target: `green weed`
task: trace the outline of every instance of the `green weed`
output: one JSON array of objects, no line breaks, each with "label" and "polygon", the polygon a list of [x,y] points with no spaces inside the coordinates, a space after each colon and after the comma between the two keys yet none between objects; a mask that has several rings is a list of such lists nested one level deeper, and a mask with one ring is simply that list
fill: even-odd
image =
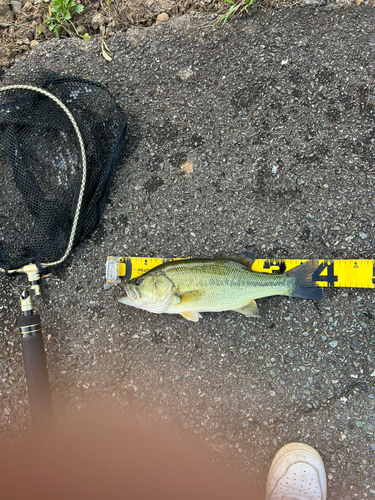
[{"label": "green weed", "polygon": [[[83,13],[84,7],[81,3],[74,3],[76,0],[50,0],[49,7],[49,14],[44,22],[55,35],[58,39],[60,36],[60,29],[62,28],[71,35],[71,27],[73,28],[77,36],[84,39],[88,39],[90,38],[87,32],[84,36],[79,35],[71,19],[74,13]],[[44,0],[45,2],[49,2],[49,0]]]},{"label": "green weed", "polygon": [[238,3],[237,3],[232,0],[223,0],[226,2],[230,4],[231,6],[226,14],[221,17],[220,20],[222,24],[223,27],[228,20],[228,18],[237,14],[244,12],[248,13],[248,9],[252,4],[254,0],[243,0]]}]

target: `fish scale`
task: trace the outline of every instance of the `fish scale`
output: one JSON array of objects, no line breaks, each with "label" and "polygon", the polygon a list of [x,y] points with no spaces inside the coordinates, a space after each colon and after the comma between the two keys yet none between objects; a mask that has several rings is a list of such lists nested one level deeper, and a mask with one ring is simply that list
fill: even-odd
[{"label": "fish scale", "polygon": [[[195,291],[199,291],[195,299],[194,304],[200,312],[229,310],[240,309],[252,300],[267,296],[288,294],[294,278],[281,275],[267,275],[260,273],[254,273],[244,266],[236,262],[222,260],[208,261],[200,261],[189,261],[189,265],[172,266],[168,263],[163,265],[163,272],[176,286],[179,295]],[[178,313],[184,310],[185,302],[183,299],[180,303],[173,305],[168,312]]]}]

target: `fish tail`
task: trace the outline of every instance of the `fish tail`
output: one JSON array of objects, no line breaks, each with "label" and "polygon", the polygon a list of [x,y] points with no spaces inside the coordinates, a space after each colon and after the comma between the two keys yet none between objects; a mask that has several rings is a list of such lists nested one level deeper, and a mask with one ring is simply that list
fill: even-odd
[{"label": "fish tail", "polygon": [[293,280],[289,295],[290,297],[313,300],[322,300],[324,295],[323,290],[312,278],[313,273],[317,268],[320,262],[311,260],[292,269],[285,274],[288,276],[294,279]]}]

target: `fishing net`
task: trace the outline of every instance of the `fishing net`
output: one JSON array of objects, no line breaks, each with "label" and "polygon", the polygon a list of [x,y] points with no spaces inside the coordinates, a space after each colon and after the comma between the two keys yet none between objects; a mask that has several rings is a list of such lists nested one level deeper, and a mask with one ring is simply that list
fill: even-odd
[{"label": "fishing net", "polygon": [[63,262],[73,248],[91,234],[99,221],[105,200],[105,195],[124,140],[126,120],[123,110],[117,105],[113,97],[102,85],[83,79],[47,71],[35,71],[22,81],[13,82],[0,88],[0,268],[7,272],[31,263],[36,265],[40,271]]}]

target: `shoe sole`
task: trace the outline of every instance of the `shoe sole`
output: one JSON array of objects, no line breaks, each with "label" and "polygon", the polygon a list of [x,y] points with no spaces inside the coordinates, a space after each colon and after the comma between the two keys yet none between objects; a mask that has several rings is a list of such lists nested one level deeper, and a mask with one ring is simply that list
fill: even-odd
[{"label": "shoe sole", "polygon": [[[310,457],[320,465],[324,472],[323,477],[319,473],[318,475],[322,481],[321,485],[323,489],[323,498],[326,499],[327,491],[327,484],[324,464],[322,459],[319,453],[315,449],[308,445],[303,443],[289,443],[281,448],[276,454],[273,460],[268,474],[267,481],[267,492],[269,487],[271,479],[274,475],[276,470],[285,460],[288,456],[294,454],[298,454],[302,460],[308,464],[318,471],[315,465],[307,458]],[[307,457],[303,460],[303,456]]]}]

